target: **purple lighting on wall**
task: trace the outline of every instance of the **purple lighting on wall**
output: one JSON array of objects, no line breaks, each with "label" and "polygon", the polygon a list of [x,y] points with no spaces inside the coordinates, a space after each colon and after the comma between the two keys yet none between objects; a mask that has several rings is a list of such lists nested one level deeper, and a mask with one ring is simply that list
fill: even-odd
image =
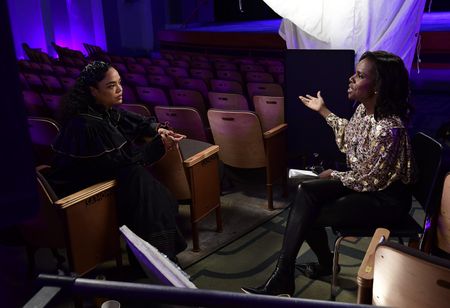
[{"label": "purple lighting on wall", "polygon": [[58,45],[69,48],[79,50],[86,54],[83,43],[95,44],[105,50],[106,43],[103,14],[102,0],[68,0],[64,1],[58,0],[8,0],[8,4],[14,38],[16,53],[19,58],[25,57],[21,44],[26,43],[32,48],[41,48],[42,51],[47,52],[52,56],[56,55],[52,47],[49,51],[47,47],[53,41]]},{"label": "purple lighting on wall", "polygon": [[92,17],[93,19],[90,1],[77,1],[67,0],[67,6],[68,16],[70,24],[71,38],[71,44],[67,47],[81,51],[85,51],[83,47],[83,42],[91,42],[95,41],[93,28]]},{"label": "purple lighting on wall", "polygon": [[45,37],[43,22],[39,0],[8,0],[8,6],[16,53],[18,58],[24,58],[25,54],[22,48],[22,43],[26,43],[33,48],[41,48],[43,52],[47,52],[46,38]]}]

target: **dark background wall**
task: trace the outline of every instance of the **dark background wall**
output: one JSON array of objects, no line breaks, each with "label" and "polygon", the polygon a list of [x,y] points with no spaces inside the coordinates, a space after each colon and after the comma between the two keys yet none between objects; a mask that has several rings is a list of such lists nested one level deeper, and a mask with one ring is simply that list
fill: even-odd
[{"label": "dark background wall", "polygon": [[[308,94],[316,96],[318,90],[321,94],[330,110],[338,116],[349,119],[353,112],[353,102],[347,99],[348,80],[354,71],[354,50],[292,50],[286,50],[285,76],[286,84],[285,89],[286,115],[285,119],[288,125],[288,151],[289,165],[293,168],[302,168],[306,165],[315,164],[323,160],[324,167],[336,169],[336,162],[344,162],[344,156],[339,151],[336,145],[333,131],[319,114],[305,107],[300,101],[298,96]],[[313,153],[318,153],[320,156],[319,161],[314,162]]]},{"label": "dark background wall", "polygon": [[425,7],[425,11],[428,11],[428,8],[431,1],[431,10],[432,12],[445,11],[450,11],[450,1],[448,0],[427,0]]}]

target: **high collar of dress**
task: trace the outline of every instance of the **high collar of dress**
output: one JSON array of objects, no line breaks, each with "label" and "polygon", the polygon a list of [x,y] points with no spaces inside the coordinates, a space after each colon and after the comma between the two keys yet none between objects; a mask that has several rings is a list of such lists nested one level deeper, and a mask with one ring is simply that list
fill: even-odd
[{"label": "high collar of dress", "polygon": [[108,108],[100,104],[94,103],[88,105],[88,114],[95,116],[100,117],[114,121],[117,121],[119,116],[118,111],[113,108],[112,107]]}]

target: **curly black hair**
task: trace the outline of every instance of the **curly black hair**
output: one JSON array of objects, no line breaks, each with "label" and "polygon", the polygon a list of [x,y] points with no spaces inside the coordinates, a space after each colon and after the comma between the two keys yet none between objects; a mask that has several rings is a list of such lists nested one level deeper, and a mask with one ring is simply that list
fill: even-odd
[{"label": "curly black hair", "polygon": [[107,72],[111,66],[109,63],[98,61],[94,61],[84,67],[76,81],[74,87],[65,95],[63,97],[61,101],[60,114],[59,121],[63,124],[79,113],[86,112],[89,105],[94,104],[95,100],[91,93],[90,87],[97,87],[98,83],[105,78]]},{"label": "curly black hair", "polygon": [[375,119],[377,120],[395,115],[399,117],[404,121],[408,120],[413,107],[409,103],[410,90],[409,83],[409,74],[402,59],[397,55],[384,51],[367,51],[361,56],[360,61],[366,59],[373,63],[376,75],[375,83],[375,90],[377,93],[374,115]]}]

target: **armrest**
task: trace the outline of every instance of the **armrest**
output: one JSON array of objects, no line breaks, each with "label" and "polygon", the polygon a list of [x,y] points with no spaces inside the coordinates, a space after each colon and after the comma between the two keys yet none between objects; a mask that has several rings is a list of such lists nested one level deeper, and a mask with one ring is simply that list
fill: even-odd
[{"label": "armrest", "polygon": [[357,300],[357,304],[371,304],[372,294],[373,273],[375,256],[375,251],[378,244],[388,239],[390,234],[389,230],[382,228],[377,228],[367,249],[363,260],[359,268],[357,276],[358,291]]},{"label": "armrest", "polygon": [[199,152],[185,160],[184,161],[184,166],[186,167],[190,167],[198,163],[211,156],[219,151],[219,146],[217,145],[213,145],[209,147],[200,152]]},{"label": "armrest", "polygon": [[287,129],[287,124],[283,123],[265,132],[264,133],[264,139],[267,139],[271,138],[276,135],[282,132]]},{"label": "armrest", "polygon": [[378,244],[385,241],[389,238],[390,231],[386,229],[382,228],[377,228],[373,236],[360,267],[358,273],[358,278],[360,277],[364,279],[373,279],[373,272],[374,258],[375,250]]},{"label": "armrest", "polygon": [[80,191],[74,193],[56,201],[55,204],[61,207],[62,209],[70,206],[75,204],[79,202],[95,196],[112,188],[116,186],[117,184],[116,180],[108,180],[110,181],[105,181],[88,187]]}]

